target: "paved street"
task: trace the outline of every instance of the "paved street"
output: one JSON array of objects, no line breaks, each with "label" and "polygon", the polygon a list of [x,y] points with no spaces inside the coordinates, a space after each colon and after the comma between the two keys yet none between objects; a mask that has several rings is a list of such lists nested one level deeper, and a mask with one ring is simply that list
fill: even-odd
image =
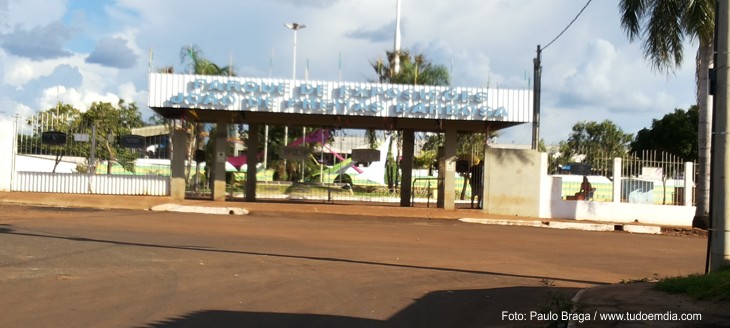
[{"label": "paved street", "polygon": [[[212,326],[375,327],[436,326],[459,327],[511,326],[515,323],[501,320],[502,311],[543,311],[561,293],[568,298],[584,287],[655,276],[676,276],[703,271],[706,239],[657,235],[637,235],[620,232],[593,232],[469,224],[451,220],[433,220],[413,218],[382,218],[375,212],[370,217],[315,213],[254,212],[247,216],[220,216],[123,210],[35,208],[0,204],[0,327],[151,327]],[[545,323],[530,322],[537,327]]]}]

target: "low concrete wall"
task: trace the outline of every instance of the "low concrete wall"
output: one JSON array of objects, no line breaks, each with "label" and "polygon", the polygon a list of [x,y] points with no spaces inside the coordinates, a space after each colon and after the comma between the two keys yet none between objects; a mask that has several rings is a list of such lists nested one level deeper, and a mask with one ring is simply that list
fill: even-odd
[{"label": "low concrete wall", "polygon": [[619,202],[575,201],[563,200],[561,196],[562,182],[560,177],[553,177],[548,179],[543,189],[543,195],[540,213],[541,218],[586,220],[604,222],[629,223],[634,222],[667,226],[691,226],[695,211],[695,206],[681,206],[625,203]]}]

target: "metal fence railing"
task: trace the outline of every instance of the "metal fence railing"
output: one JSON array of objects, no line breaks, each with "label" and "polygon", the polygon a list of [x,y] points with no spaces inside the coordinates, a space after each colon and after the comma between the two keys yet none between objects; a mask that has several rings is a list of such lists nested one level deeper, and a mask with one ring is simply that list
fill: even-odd
[{"label": "metal fence railing", "polygon": [[[684,205],[685,188],[693,188],[691,194],[694,195],[694,185],[685,186],[685,162],[682,158],[668,153],[655,151],[644,151],[630,154],[621,158],[621,187],[620,196],[622,202],[657,204],[668,205]],[[588,164],[589,171],[571,172],[571,169],[561,171],[560,167],[570,167],[570,165],[559,166],[553,163],[551,167],[557,168],[558,173],[563,177],[561,189],[563,198],[574,194],[581,189],[582,176],[586,175],[595,190],[593,194],[593,201],[613,201],[613,158],[606,156],[595,156],[588,162],[578,164]],[[696,170],[694,170],[691,181],[696,181]],[[691,203],[694,204],[694,196]],[[575,167],[575,163],[570,163]]]}]

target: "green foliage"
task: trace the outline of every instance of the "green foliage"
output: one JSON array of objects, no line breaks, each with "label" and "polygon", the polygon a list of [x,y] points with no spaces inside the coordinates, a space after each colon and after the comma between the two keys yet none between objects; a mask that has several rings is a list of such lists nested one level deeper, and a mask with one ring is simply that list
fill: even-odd
[{"label": "green foliage", "polygon": [[628,153],[628,146],[632,139],[632,134],[624,133],[622,129],[609,120],[606,120],[600,123],[593,121],[582,121],[577,123],[572,127],[572,131],[567,141],[561,142],[559,146],[560,156],[558,160],[560,164],[566,164],[576,161],[581,161],[577,158],[583,157],[582,162],[590,164],[594,167],[600,167],[599,161],[606,158],[623,157]]},{"label": "green foliage", "polygon": [[698,106],[694,105],[687,112],[682,109],[676,109],[659,120],[654,119],[650,129],[644,128],[637,133],[636,137],[631,143],[631,152],[639,152],[645,150],[654,150],[667,152],[678,156],[687,161],[695,161],[698,157],[698,146],[697,142],[698,134]]},{"label": "green foliage", "polygon": [[[383,83],[444,86],[450,84],[450,79],[448,71],[445,66],[430,63],[423,54],[411,56],[408,50],[396,52],[386,52],[388,59],[388,64],[379,59],[371,64],[377,76],[377,81]],[[392,154],[390,145],[385,166],[385,179],[390,191],[394,191],[397,187],[399,179],[397,154]],[[377,142],[376,133],[372,130],[367,130],[366,135],[371,149],[375,149]],[[402,141],[400,133],[396,132],[390,143],[396,142],[399,150]],[[396,56],[398,56],[400,69],[396,73],[395,66],[395,62]]]},{"label": "green foliage", "polygon": [[[79,117],[82,126],[86,127],[84,132],[92,135],[91,126],[96,126],[97,143],[96,156],[102,160],[115,161],[121,165],[127,171],[134,172],[134,162],[138,156],[137,152],[134,150],[123,148],[118,143],[119,136],[131,134],[131,129],[143,126],[143,120],[136,104],[134,103],[127,104],[121,99],[116,106],[106,102],[94,102],[88,110]],[[109,175],[111,171],[111,165],[109,165],[107,171]]]},{"label": "green foliage", "polygon": [[640,0],[621,0],[618,5],[621,16],[621,25],[626,32],[630,41],[641,39],[643,44],[645,57],[649,60],[654,68],[660,71],[673,71],[681,65],[683,58],[683,46],[684,38],[699,39],[701,45],[711,44],[714,32],[714,18],[715,0],[699,0],[695,1],[681,0],[652,1]]},{"label": "green foliage", "polygon": [[[30,118],[27,122],[34,131],[29,144],[40,144],[40,149],[32,150],[41,153],[57,155],[57,163],[65,154],[71,154],[75,156],[90,157],[91,153],[91,142],[72,142],[73,134],[86,134],[91,138],[93,134],[92,127],[96,127],[97,145],[95,152],[97,158],[103,160],[116,161],[130,172],[134,172],[134,162],[138,156],[136,151],[123,148],[118,144],[118,136],[131,133],[131,128],[141,127],[143,123],[136,103],[127,104],[121,99],[116,106],[110,103],[100,102],[93,103],[89,109],[83,113],[70,105],[60,103],[55,107],[39,113]],[[43,145],[39,142],[41,133],[45,131],[56,131],[68,133],[66,144],[57,146]],[[79,172],[88,170],[88,168],[80,167]]]},{"label": "green foliage", "polygon": [[676,277],[663,279],[656,284],[657,289],[673,294],[686,294],[699,300],[720,301],[730,301],[730,266],[726,266],[715,272],[702,275],[696,274],[683,277]]},{"label": "green foliage", "polygon": [[191,45],[181,48],[180,55],[181,61],[187,68],[190,73],[202,75],[229,75],[234,76],[236,75],[234,67],[228,66],[221,67],[204,57],[202,50],[196,45]]},{"label": "green foliage", "polygon": [[[379,59],[371,64],[376,73],[378,78],[378,82],[384,83],[445,86],[450,84],[450,77],[446,66],[433,64],[427,60],[423,54],[412,56],[408,50],[397,52],[386,52],[388,59],[388,64]],[[398,56],[400,60],[399,71],[395,73],[395,56]]]},{"label": "green foliage", "polygon": [[[487,140],[495,138],[498,134],[492,133],[488,137],[486,133],[474,133],[470,134],[459,134],[457,137],[457,157],[462,158],[469,156],[474,156],[479,159],[482,160],[484,156]],[[439,133],[440,134],[432,134],[428,135],[415,164],[416,167],[424,168],[428,168],[428,165],[436,160],[439,147],[443,146],[444,140],[444,135]]]}]

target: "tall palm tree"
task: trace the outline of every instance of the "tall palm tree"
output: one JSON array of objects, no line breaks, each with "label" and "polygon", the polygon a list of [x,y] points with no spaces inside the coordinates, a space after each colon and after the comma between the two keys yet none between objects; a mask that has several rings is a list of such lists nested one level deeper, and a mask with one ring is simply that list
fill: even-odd
[{"label": "tall palm tree", "polygon": [[[428,85],[445,86],[450,84],[450,79],[448,71],[444,65],[436,65],[429,62],[423,54],[412,56],[408,50],[403,51],[385,52],[388,59],[388,64],[379,59],[371,64],[378,77],[378,82],[385,83],[415,85]],[[395,149],[400,152],[402,141],[402,137],[400,133],[396,131],[395,137],[390,139],[389,151],[386,162],[386,181],[390,190],[394,191],[399,179],[398,174],[398,162],[394,159],[400,157],[400,154],[394,154],[390,153],[394,140],[397,144]],[[377,137],[375,131],[371,129],[367,129],[366,136],[371,148],[376,149]],[[399,62],[399,71],[395,70],[395,61],[397,55]]]},{"label": "tall palm tree", "polygon": [[[195,45],[181,47],[180,58],[182,63],[186,68],[188,73],[202,75],[236,76],[235,71],[233,67],[229,66],[222,67],[205,58],[201,49]],[[202,123],[188,123],[185,129],[188,133],[188,147],[187,152],[188,166],[186,170],[186,176],[188,180],[191,172],[191,163],[195,152],[192,150],[202,150],[204,147],[204,142],[206,134],[205,127]]]},{"label": "tall palm tree", "polygon": [[693,226],[706,229],[709,225],[710,143],[711,138],[712,112],[709,99],[709,69],[712,64],[714,28],[715,0],[620,0],[621,25],[632,42],[641,39],[644,50],[644,55],[649,61],[654,69],[666,73],[674,72],[681,64],[683,59],[683,42],[685,38],[700,41],[696,57],[697,104],[699,108],[698,137],[699,160],[696,200],[697,206]]}]

